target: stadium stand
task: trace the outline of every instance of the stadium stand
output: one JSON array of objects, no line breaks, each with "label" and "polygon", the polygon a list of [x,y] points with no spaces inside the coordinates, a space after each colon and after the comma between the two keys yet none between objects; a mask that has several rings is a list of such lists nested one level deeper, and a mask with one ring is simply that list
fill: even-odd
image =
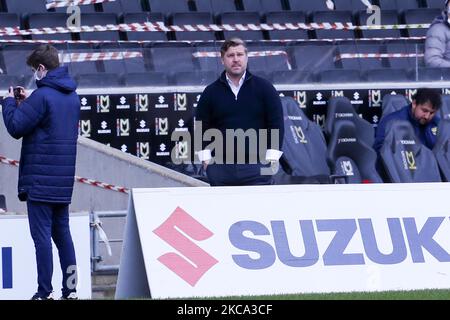
[{"label": "stadium stand", "polygon": [[[306,16],[304,12],[296,11],[286,11],[282,12],[278,11],[267,12],[265,17],[266,23],[270,24],[279,23],[306,23]],[[288,30],[284,31],[278,30],[272,30],[268,32],[269,39],[275,40],[276,39],[307,39],[309,38],[307,30]]]},{"label": "stadium stand", "polygon": [[[259,13],[255,12],[223,12],[220,17],[220,24],[236,24],[240,23],[245,24],[261,24]],[[264,40],[263,31],[223,31],[223,35],[224,39],[228,39],[232,37],[239,37],[245,40]]]},{"label": "stadium stand", "polygon": [[234,0],[195,0],[196,8],[197,11],[202,12],[211,12],[211,13],[216,15],[225,12],[233,12],[237,11],[237,8]]},{"label": "stadium stand", "polygon": [[[66,13],[33,13],[28,16],[27,28],[60,27],[66,27],[67,17]],[[30,37],[34,40],[72,40],[72,33],[60,33],[58,34],[45,34],[33,35]]]},{"label": "stadium stand", "polygon": [[[312,22],[321,23],[328,22],[333,23],[337,22],[346,23],[354,23],[352,17],[352,11],[316,11],[312,16]],[[315,31],[317,39],[328,39],[339,38],[348,39],[355,38],[355,33],[351,30],[341,30],[325,29],[320,30]]]},{"label": "stadium stand", "polygon": [[178,0],[149,0],[150,10],[150,11],[154,12],[158,12],[166,14],[180,12],[188,12],[190,11],[189,6],[189,1],[187,0],[180,1]]},{"label": "stadium stand", "polygon": [[[157,22],[161,22],[166,23],[165,17],[162,13],[154,12],[137,12],[135,13],[125,13],[122,18],[124,24],[137,23],[152,22],[156,23]],[[167,34],[164,32],[142,32],[130,31],[126,32],[126,36],[127,40],[134,41],[152,40],[155,41],[168,41]]]},{"label": "stadium stand", "polygon": [[[21,24],[20,21],[19,15],[15,13],[4,13],[0,12],[0,28],[9,27],[20,27]],[[19,40],[23,39],[22,38],[21,36],[3,36],[2,39]]]},{"label": "stadium stand", "polygon": [[[441,9],[429,9],[421,8],[419,9],[415,9],[405,10],[404,15],[404,19],[406,24],[432,23],[435,18],[441,14]],[[408,33],[410,37],[419,37],[426,36],[427,29],[408,29]]]},{"label": "stadium stand", "polygon": [[283,10],[283,6],[280,0],[242,0],[243,8],[244,11],[256,12],[260,12],[260,13],[264,12],[275,11],[281,11]]},{"label": "stadium stand", "polygon": [[419,8],[419,4],[417,0],[377,0],[379,1],[379,5],[382,10],[394,10],[401,11],[407,9],[417,9]]},{"label": "stadium stand", "polygon": [[35,0],[31,1],[27,0],[3,0],[3,4],[6,12],[21,14],[38,13],[47,13],[46,4],[46,0]]},{"label": "stadium stand", "polygon": [[336,122],[328,144],[327,153],[327,162],[331,169],[332,175],[336,176],[336,182],[343,183],[382,183],[383,181],[376,171],[375,166],[377,156],[374,150],[362,140],[354,122],[347,120],[343,120]]},{"label": "stadium stand", "polygon": [[435,182],[441,182],[440,171],[435,157],[432,151],[425,147],[415,135],[412,125],[406,121],[391,121],[388,126],[386,138],[380,150],[380,156],[389,181],[387,182],[400,183]]},{"label": "stadium stand", "polygon": [[101,4],[103,12],[112,13],[116,13],[116,14],[120,12],[125,13],[137,13],[142,12],[147,9],[148,5],[147,1],[135,0],[117,0],[113,2],[105,2]]},{"label": "stadium stand", "polygon": [[[212,14],[208,12],[186,12],[182,13],[174,13],[172,16],[171,21],[173,25],[188,25],[203,24],[207,25],[215,23],[214,22]],[[216,36],[214,32],[208,31],[203,32],[175,32],[175,40],[216,40]]]}]

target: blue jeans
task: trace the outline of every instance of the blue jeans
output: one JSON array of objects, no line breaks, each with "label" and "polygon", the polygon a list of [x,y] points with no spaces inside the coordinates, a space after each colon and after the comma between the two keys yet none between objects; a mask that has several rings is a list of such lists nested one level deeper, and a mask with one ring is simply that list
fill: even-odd
[{"label": "blue jeans", "polygon": [[57,204],[37,202],[28,200],[27,203],[29,224],[32,238],[35,245],[38,279],[38,294],[43,297],[47,296],[53,290],[51,281],[53,272],[52,238],[57,247],[63,276],[62,287],[62,295],[66,296],[72,292],[76,291],[76,266],[76,260],[74,247],[69,226],[69,208],[68,204]]}]

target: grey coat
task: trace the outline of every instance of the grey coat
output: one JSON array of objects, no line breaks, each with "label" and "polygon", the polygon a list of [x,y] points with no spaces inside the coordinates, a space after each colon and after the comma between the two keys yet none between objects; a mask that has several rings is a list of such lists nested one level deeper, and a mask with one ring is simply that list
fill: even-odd
[{"label": "grey coat", "polygon": [[450,68],[450,26],[443,20],[447,18],[447,16],[444,12],[443,15],[436,18],[433,22],[427,33],[425,47],[425,62],[427,67],[431,67]]}]

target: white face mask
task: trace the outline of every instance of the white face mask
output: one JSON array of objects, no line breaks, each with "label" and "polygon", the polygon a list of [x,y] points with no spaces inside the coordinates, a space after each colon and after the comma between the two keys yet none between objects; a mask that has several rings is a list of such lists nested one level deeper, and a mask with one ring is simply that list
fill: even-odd
[{"label": "white face mask", "polygon": [[39,81],[43,79],[44,78],[46,74],[45,75],[45,70],[39,71],[40,66],[41,67],[40,65],[34,73],[34,76],[35,80]]}]

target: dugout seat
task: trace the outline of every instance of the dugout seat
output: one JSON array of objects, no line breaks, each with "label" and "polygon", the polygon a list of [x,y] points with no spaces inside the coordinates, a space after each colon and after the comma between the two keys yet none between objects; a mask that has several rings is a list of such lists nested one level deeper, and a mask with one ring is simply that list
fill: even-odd
[{"label": "dugout seat", "polygon": [[[266,23],[268,24],[281,23],[279,24],[292,23],[306,23],[306,17],[305,13],[298,11],[277,11],[273,12],[268,12],[266,15]],[[281,39],[308,39],[308,30],[297,29],[299,30],[276,30],[268,31],[269,38],[272,40]]]},{"label": "dugout seat", "polygon": [[215,15],[225,12],[233,12],[237,11],[236,5],[234,0],[195,0],[196,8],[198,12],[209,12]]},{"label": "dugout seat", "polygon": [[[20,22],[20,16],[15,13],[5,13],[1,12],[0,15],[0,28],[4,28],[7,27],[11,28],[18,27],[20,28],[21,23]],[[2,36],[1,39],[18,40],[22,40],[22,37],[19,35],[15,36]]]},{"label": "dugout seat", "polygon": [[378,0],[380,8],[383,10],[394,10],[401,11],[407,9],[417,9],[419,8],[419,4],[417,0]]},{"label": "dugout seat", "polygon": [[261,12],[277,11],[281,11],[283,10],[282,1],[278,0],[242,0],[243,5],[243,9],[246,11],[253,12],[258,12],[263,13]]},{"label": "dugout seat", "polygon": [[155,12],[160,12],[166,14],[178,12],[190,12],[188,0],[149,0],[150,10],[150,11]]},{"label": "dugout seat", "polygon": [[139,0],[115,0],[117,1],[108,2],[104,2],[100,5],[102,5],[103,12],[112,13],[136,13],[144,11],[143,4],[148,6],[147,0],[143,1]]},{"label": "dugout seat", "polygon": [[[123,16],[123,23],[128,24],[132,23],[136,23],[153,22],[153,23],[160,22],[166,23],[164,15],[162,13],[154,12],[145,12],[140,13],[125,13]],[[129,41],[143,41],[147,40],[160,41],[168,41],[167,34],[164,32],[144,32],[130,31],[126,32],[126,36]]]},{"label": "dugout seat", "polygon": [[[117,25],[118,22],[117,15],[112,13],[82,13],[80,18],[82,22],[83,26],[89,26],[100,25],[104,26],[109,24],[113,25]],[[79,33],[80,40],[120,40],[119,31],[103,31],[101,32],[83,32]]]},{"label": "dugout seat", "polygon": [[[208,25],[214,23],[212,14],[207,12],[191,12],[187,13],[175,13],[172,15],[171,24],[179,26],[186,25],[195,25],[199,24]],[[183,31],[185,32],[175,32],[175,36],[176,40],[216,40],[215,32],[209,31],[203,31],[189,32]]]},{"label": "dugout seat", "polygon": [[389,182],[398,183],[433,182],[441,182],[441,177],[437,161],[432,151],[425,147],[416,136],[412,125],[407,121],[390,121],[388,125],[386,137],[384,142],[380,150],[380,158]]},{"label": "dugout seat", "polygon": [[[435,18],[441,14],[441,9],[429,9],[422,8],[418,9],[405,10],[404,14],[405,24],[427,24],[432,23]],[[428,29],[426,28],[415,28],[407,30],[410,37],[425,37],[427,33]]]},{"label": "dugout seat", "polygon": [[328,164],[331,169],[331,175],[337,177],[335,180],[338,183],[381,183],[383,182],[376,170],[376,161],[377,157],[376,153],[372,148],[359,138],[360,135],[354,122],[347,120],[342,120],[335,123],[332,134],[329,141],[327,151],[327,160]]},{"label": "dugout seat", "polygon": [[[67,20],[68,16],[64,13],[35,13],[29,15],[28,20],[28,24],[29,28],[39,28],[48,27],[53,28],[57,27],[66,28]],[[32,40],[72,40],[72,33],[56,33],[54,34],[47,34],[31,35]]]},{"label": "dugout seat", "polygon": [[[379,38],[390,37],[397,38],[402,36],[400,30],[396,30],[390,29],[392,30],[361,30],[362,38]],[[399,20],[397,11],[391,10],[382,10],[380,14],[381,25],[395,25],[399,24]],[[357,17],[358,25],[364,26],[367,25],[368,20],[374,13],[369,13],[365,10],[357,12]]]},{"label": "dugout seat", "polygon": [[[352,11],[319,11],[313,13],[312,18],[312,22],[319,23],[334,23],[338,22],[343,23],[353,23],[352,18]],[[323,29],[315,30],[315,32],[317,39],[330,39],[345,38],[343,39],[351,38],[355,38],[354,31],[350,30],[343,30]]]},{"label": "dugout seat", "polygon": [[353,106],[348,98],[344,97],[332,97],[328,102],[327,115],[325,125],[325,132],[328,137],[331,137],[335,126],[340,122],[346,120],[353,122],[355,126],[357,137],[362,142],[369,146],[372,146],[374,141],[374,129],[372,125],[367,121],[361,118],[357,113],[354,106]]},{"label": "dugout seat", "polygon": [[441,119],[440,123],[439,123],[437,139],[436,143],[433,149],[434,154],[438,163],[443,181],[450,182],[450,118],[445,119]]},{"label": "dugout seat", "polygon": [[382,104],[382,118],[387,115],[393,112],[397,111],[410,104],[410,103],[404,95],[400,94],[393,95],[389,94],[387,94],[383,97]]},{"label": "dugout seat", "polygon": [[321,128],[315,123],[309,120],[302,110],[297,102],[291,97],[280,97],[282,104],[285,130],[284,131],[284,140],[282,148],[283,154],[280,163],[284,171],[289,175],[297,178],[292,181],[301,181],[302,178],[311,181],[315,180],[320,183],[329,183],[330,170],[326,161],[326,143]]},{"label": "dugout seat", "polygon": [[[237,24],[253,24],[260,25],[261,21],[259,13],[255,12],[225,12],[220,15],[220,24],[230,24],[232,25]],[[238,37],[244,40],[264,40],[263,31],[223,31],[224,39],[228,39],[234,37]]]}]

